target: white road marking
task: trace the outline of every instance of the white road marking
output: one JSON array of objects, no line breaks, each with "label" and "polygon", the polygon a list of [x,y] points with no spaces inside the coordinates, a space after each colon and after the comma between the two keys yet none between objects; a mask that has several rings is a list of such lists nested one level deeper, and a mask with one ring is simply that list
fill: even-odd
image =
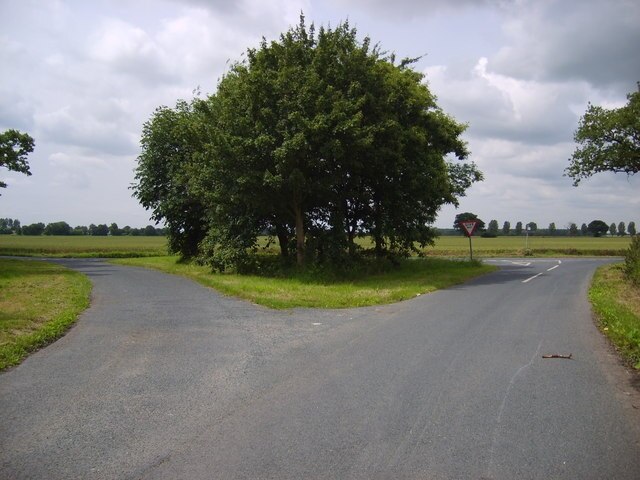
[{"label": "white road marking", "polygon": [[511,261],[509,262],[516,265],[525,266],[530,266],[531,264],[531,262],[523,262]]},{"label": "white road marking", "polygon": [[526,283],[544,274],[542,272],[538,274],[528,278],[522,281],[522,283]]},{"label": "white road marking", "polygon": [[551,267],[548,269],[546,270],[549,271],[553,270],[559,267],[559,265],[554,265],[556,266]]},{"label": "white road marking", "polygon": [[312,323],[312,325],[317,326],[323,325],[321,324],[323,323],[314,322],[316,323]]}]

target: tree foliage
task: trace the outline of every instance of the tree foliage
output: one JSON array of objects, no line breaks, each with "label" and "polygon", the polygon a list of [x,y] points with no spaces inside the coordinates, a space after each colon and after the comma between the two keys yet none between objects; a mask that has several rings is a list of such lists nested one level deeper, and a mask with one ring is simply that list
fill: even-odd
[{"label": "tree foliage", "polygon": [[606,234],[609,230],[609,226],[604,221],[600,220],[592,220],[587,227],[588,231],[595,237],[599,237]]},{"label": "tree foliage", "polygon": [[346,21],[334,29],[307,27],[302,16],[299,24],[271,42],[264,40],[258,48],[248,50],[245,61],[234,64],[219,83],[217,92],[206,99],[179,103],[176,109],[160,108],[145,126],[134,193],[144,206],[152,210],[153,219],[166,221],[173,250],[186,255],[196,254],[217,269],[239,268],[251,261],[249,253],[256,248],[258,235],[267,232],[278,240],[283,258],[295,252],[298,265],[310,260],[339,262],[358,253],[357,236],[371,235],[376,256],[403,255],[433,242],[436,232],[431,226],[442,204],[456,204],[471,184],[483,178],[473,163],[454,163],[450,158],[465,159],[469,154],[460,136],[466,128],[441,110],[423,80],[423,75],[409,68],[411,60],[395,65],[395,58],[386,56],[366,38],[361,43]]},{"label": "tree foliage", "polygon": [[628,225],[627,230],[630,235],[636,235],[636,226],[634,221],[630,221]]},{"label": "tree foliage", "polygon": [[59,222],[55,222],[47,224],[43,232],[45,236],[46,235],[62,235],[64,236],[72,234],[72,229],[70,225],[63,221]]},{"label": "tree foliage", "polygon": [[[31,174],[29,165],[27,161],[27,156],[33,151],[35,144],[33,138],[26,133],[22,133],[16,130],[11,129],[0,133],[0,166],[7,168],[8,170],[23,173],[29,176]],[[0,181],[0,188],[6,188],[7,183]]]},{"label": "tree foliage", "polygon": [[619,236],[623,236],[627,235],[625,222],[621,222],[623,221],[619,222],[617,229],[617,235]]},{"label": "tree foliage", "polygon": [[144,124],[141,142],[142,151],[139,157],[135,176],[136,182],[132,187],[135,196],[144,207],[151,210],[151,218],[156,221],[165,221],[167,228],[169,250],[187,257],[196,256],[199,242],[205,237],[206,225],[203,221],[204,209],[201,201],[192,191],[188,177],[193,173],[197,156],[202,154],[205,139],[204,124],[199,106],[203,104],[201,100],[195,99],[190,103],[179,101],[174,109],[162,106],[156,110],[149,121]]},{"label": "tree foliage", "polygon": [[523,225],[521,221],[516,222],[515,233],[517,235],[521,235],[523,230]]},{"label": "tree foliage", "polygon": [[483,232],[485,229],[485,222],[480,219],[476,214],[469,212],[464,212],[457,215],[454,220],[453,228],[462,234],[466,236],[466,230],[461,226],[462,222],[471,221],[477,221],[476,232]]},{"label": "tree foliage", "polygon": [[579,145],[574,152],[570,160],[570,164],[565,171],[566,175],[572,178],[576,187],[582,179],[591,177],[595,173],[608,171],[633,175],[640,169],[640,82],[637,91],[627,96],[628,102],[625,106],[615,109],[607,109],[589,104],[587,110],[581,119],[577,130],[574,135],[575,142]]}]

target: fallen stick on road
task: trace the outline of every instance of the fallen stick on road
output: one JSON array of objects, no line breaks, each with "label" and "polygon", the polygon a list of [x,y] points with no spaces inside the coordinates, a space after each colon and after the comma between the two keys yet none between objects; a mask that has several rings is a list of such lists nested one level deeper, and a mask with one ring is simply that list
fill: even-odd
[{"label": "fallen stick on road", "polygon": [[570,353],[569,355],[553,354],[542,355],[542,358],[557,358],[568,359],[572,359],[572,354]]}]

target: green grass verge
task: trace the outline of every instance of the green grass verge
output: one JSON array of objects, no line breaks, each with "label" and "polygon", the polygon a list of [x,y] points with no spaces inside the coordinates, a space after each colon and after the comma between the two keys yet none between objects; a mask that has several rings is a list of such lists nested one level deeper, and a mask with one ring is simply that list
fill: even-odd
[{"label": "green grass verge", "polygon": [[621,264],[601,266],[595,273],[589,293],[589,297],[596,313],[601,330],[605,333],[625,359],[636,369],[640,370],[640,289],[626,281],[624,275]]},{"label": "green grass verge", "polygon": [[32,256],[90,258],[120,258],[167,255],[167,241],[165,237],[119,236],[114,237],[102,236],[32,236],[0,235],[0,255],[11,256]]},{"label": "green grass verge", "polygon": [[120,259],[112,260],[113,263],[152,268],[168,273],[182,275],[226,294],[239,297],[275,309],[282,309],[298,307],[327,308],[339,308],[356,307],[391,303],[406,299],[464,282],[474,277],[496,270],[496,267],[485,265],[475,262],[451,261],[439,259],[416,259],[402,262],[399,268],[376,274],[361,272],[355,273],[344,279],[337,279],[314,272],[297,272],[293,270],[288,278],[248,275],[211,273],[209,268],[192,264],[179,263],[176,257],[158,257],[154,258]]},{"label": "green grass verge", "polygon": [[53,341],[63,335],[75,321],[79,313],[88,307],[91,288],[90,281],[82,274],[57,265],[38,261],[27,261],[8,259],[0,259],[0,370],[19,363],[31,352]]}]

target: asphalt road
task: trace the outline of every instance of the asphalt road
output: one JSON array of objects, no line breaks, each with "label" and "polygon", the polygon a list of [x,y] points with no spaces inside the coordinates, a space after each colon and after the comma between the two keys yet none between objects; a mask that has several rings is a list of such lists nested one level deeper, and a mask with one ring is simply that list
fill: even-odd
[{"label": "asphalt road", "polygon": [[[388,306],[362,309],[274,311],[219,295],[188,280],[142,269],[116,266],[90,260],[70,260],[62,262],[87,274],[95,284],[92,305],[66,336],[0,376],[0,479],[636,479],[640,478],[640,395],[593,324],[586,292],[592,272],[604,259],[537,260],[496,260],[503,269],[464,285]],[[570,354],[572,359],[543,359],[542,354]]]}]

